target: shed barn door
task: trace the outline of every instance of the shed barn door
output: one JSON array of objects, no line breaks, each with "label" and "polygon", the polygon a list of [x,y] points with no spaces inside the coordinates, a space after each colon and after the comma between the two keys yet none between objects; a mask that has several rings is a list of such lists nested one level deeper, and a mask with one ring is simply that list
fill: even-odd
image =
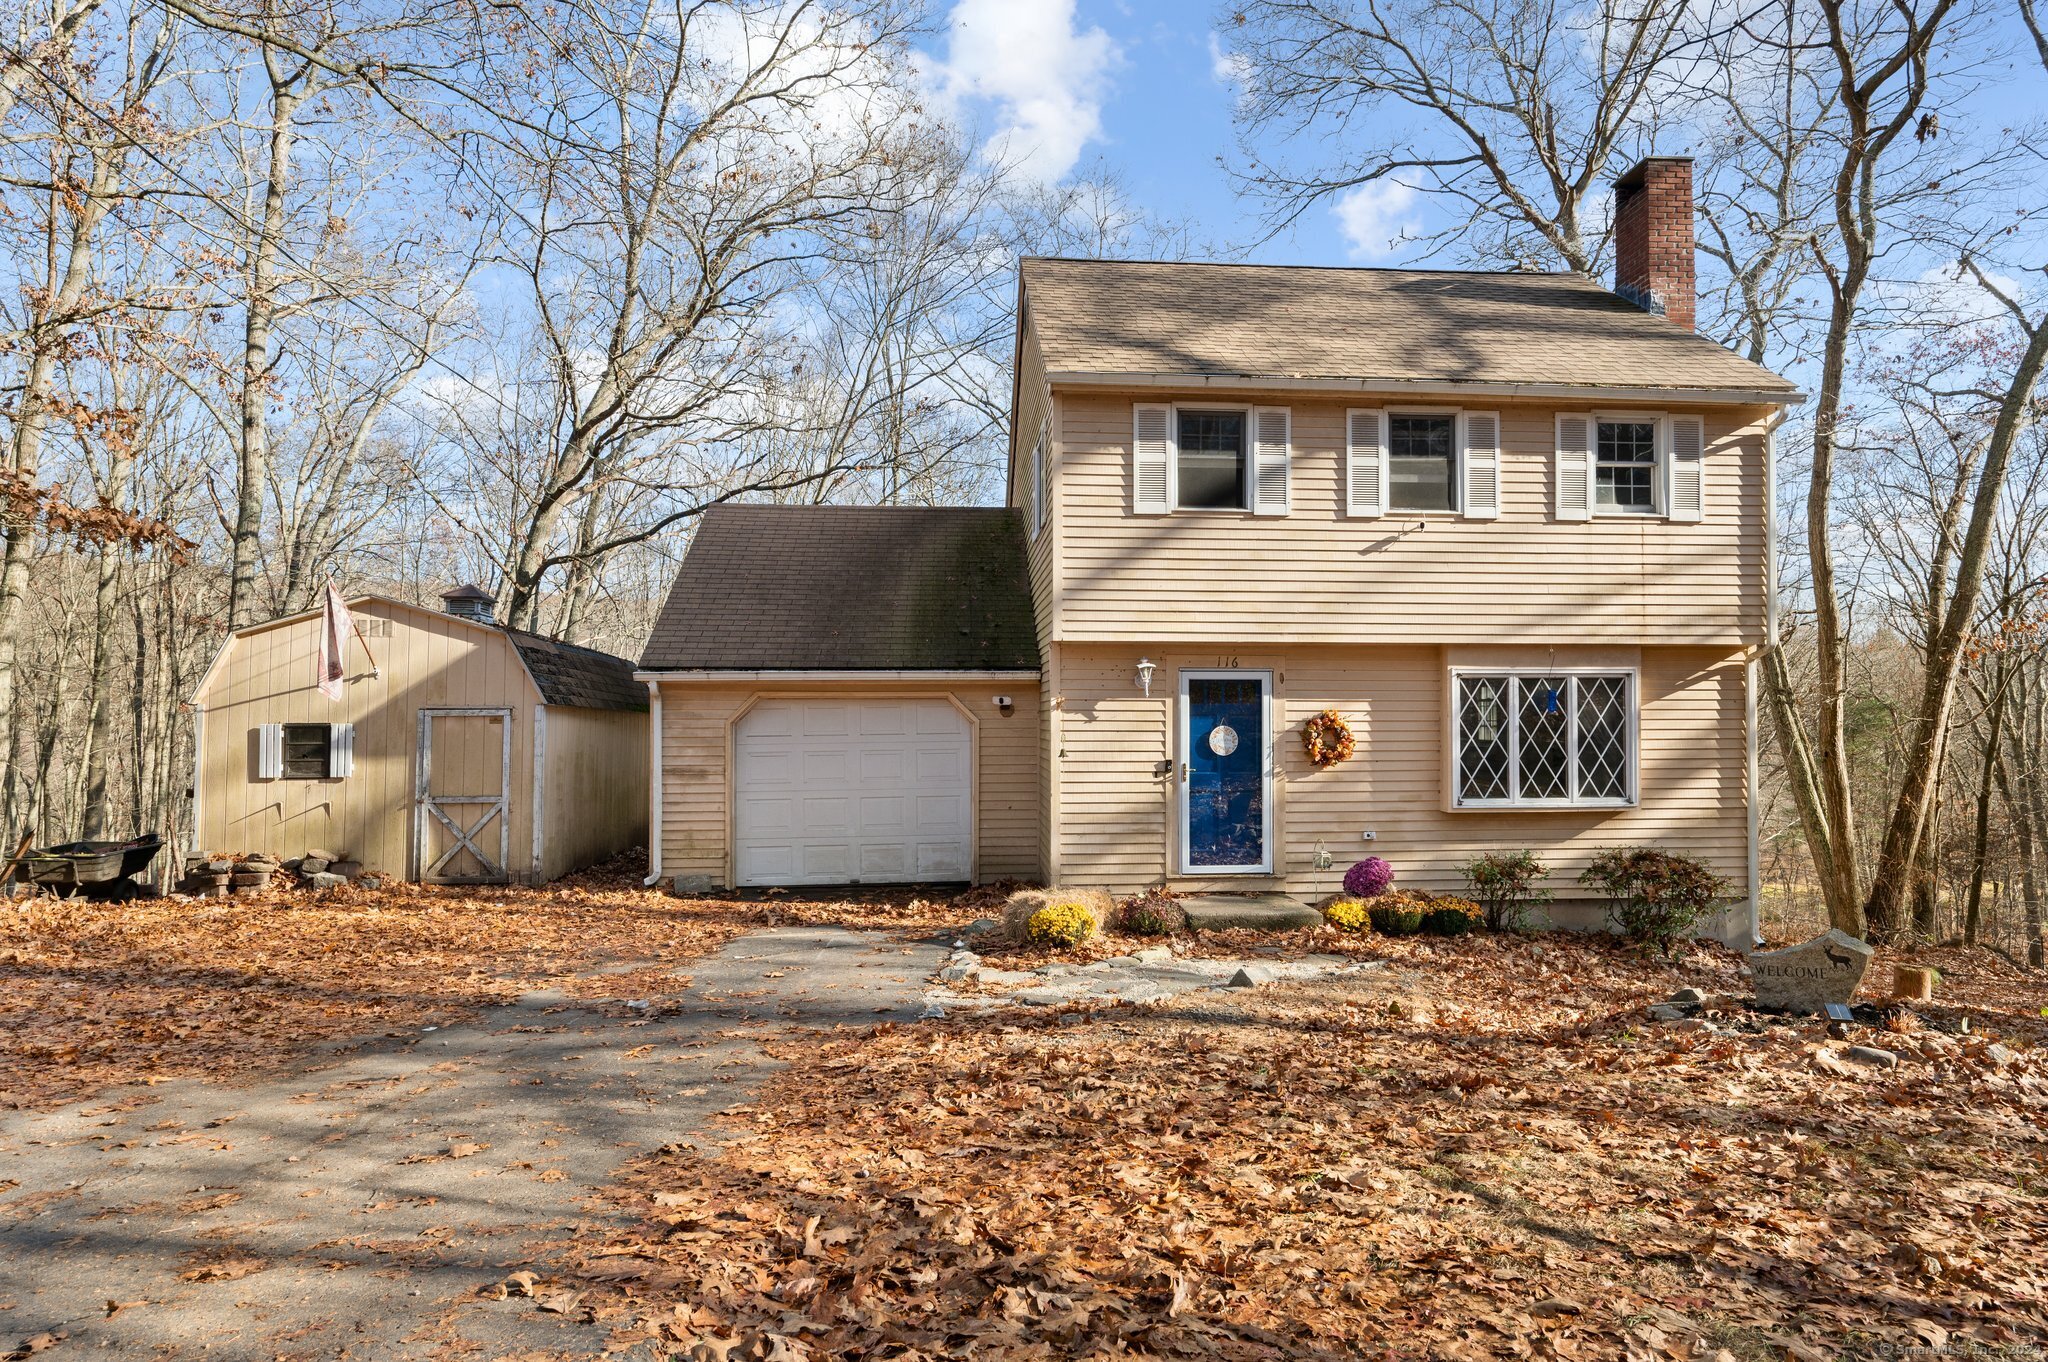
[{"label": "shed barn door", "polygon": [[511,770],[511,711],[506,709],[421,710],[416,805],[416,861],[419,881],[431,883],[499,883],[508,880]]}]

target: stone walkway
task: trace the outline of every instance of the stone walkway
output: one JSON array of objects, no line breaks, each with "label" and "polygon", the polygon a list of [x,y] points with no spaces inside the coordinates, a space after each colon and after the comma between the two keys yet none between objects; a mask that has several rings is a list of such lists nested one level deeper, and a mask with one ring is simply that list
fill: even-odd
[{"label": "stone walkway", "polygon": [[[1087,1002],[1150,1002],[1201,990],[1245,988],[1384,969],[1384,961],[1357,961],[1337,955],[1310,955],[1290,960],[1181,958],[1163,945],[1081,966],[1055,962],[1031,971],[1009,971],[989,967],[972,951],[961,947],[948,956],[937,976],[937,986],[926,995],[927,1015],[1008,1005],[1049,1006]],[[968,982],[999,991],[962,993],[945,985]]]},{"label": "stone walkway", "polygon": [[373,1044],[294,1072],[245,1084],[180,1080],[45,1114],[0,1114],[0,1355],[27,1346],[39,1357],[276,1359],[421,1358],[445,1349],[461,1356],[595,1356],[604,1331],[578,1322],[573,1304],[547,1296],[490,1301],[479,1291],[544,1258],[587,1209],[578,1203],[633,1154],[702,1136],[713,1114],[742,1102],[775,1067],[758,1042],[788,1026],[835,1028],[915,1016],[944,949],[829,928],[785,928],[750,934],[713,956],[680,966],[674,996],[604,1005],[538,992],[469,1024]]}]

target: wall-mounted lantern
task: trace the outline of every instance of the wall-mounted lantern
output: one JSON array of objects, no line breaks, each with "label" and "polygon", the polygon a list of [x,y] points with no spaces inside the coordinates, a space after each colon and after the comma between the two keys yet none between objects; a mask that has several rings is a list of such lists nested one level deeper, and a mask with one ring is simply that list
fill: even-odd
[{"label": "wall-mounted lantern", "polygon": [[1151,685],[1156,665],[1147,658],[1141,658],[1136,667],[1137,679],[1145,696],[1149,698]]}]

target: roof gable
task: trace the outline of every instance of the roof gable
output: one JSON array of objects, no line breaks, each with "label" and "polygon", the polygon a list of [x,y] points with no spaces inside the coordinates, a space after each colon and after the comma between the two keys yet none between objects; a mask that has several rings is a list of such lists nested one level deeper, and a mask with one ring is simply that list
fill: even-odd
[{"label": "roof gable", "polygon": [[1461,384],[1509,384],[1614,389],[1674,389],[1779,394],[1796,401],[1795,385],[1712,341],[1642,309],[1584,277],[1568,273],[1502,273],[1026,258],[1019,267],[1030,320],[1051,373],[1382,381],[1454,389]]},{"label": "roof gable", "polygon": [[640,663],[647,670],[1036,670],[1039,662],[1021,522],[1007,508],[727,505],[710,508],[700,522]]}]

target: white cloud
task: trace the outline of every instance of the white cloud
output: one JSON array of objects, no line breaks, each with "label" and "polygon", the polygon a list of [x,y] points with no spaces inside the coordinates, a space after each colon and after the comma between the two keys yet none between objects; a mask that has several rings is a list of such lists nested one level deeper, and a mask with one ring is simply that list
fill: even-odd
[{"label": "white cloud", "polygon": [[1227,51],[1215,31],[1211,30],[1207,36],[1212,77],[1220,84],[1227,86],[1241,86],[1245,84],[1250,71],[1250,64],[1243,56]]},{"label": "white cloud", "polygon": [[[1880,286],[1879,292],[1893,292],[1902,306],[1956,325],[2006,320],[2012,315],[1997,298],[1977,282],[1975,276],[1955,265],[1940,265],[1925,271],[1917,281],[1903,282],[1888,290]],[[2026,297],[2026,289],[2021,280],[1987,269],[1989,283],[2007,297]]]},{"label": "white cloud", "polygon": [[990,141],[990,153],[1036,179],[1051,183],[1068,174],[1089,142],[1099,137],[1103,86],[1120,53],[1107,33],[1098,27],[1076,28],[1073,0],[959,0],[951,12],[945,57],[935,70],[940,98],[956,106],[978,99],[993,105],[997,129]]},{"label": "white cloud", "polygon": [[1399,240],[1417,226],[1415,188],[1395,180],[1381,180],[1360,185],[1342,194],[1332,206],[1340,228],[1349,245],[1351,259],[1363,262],[1382,260],[1393,254]]}]

